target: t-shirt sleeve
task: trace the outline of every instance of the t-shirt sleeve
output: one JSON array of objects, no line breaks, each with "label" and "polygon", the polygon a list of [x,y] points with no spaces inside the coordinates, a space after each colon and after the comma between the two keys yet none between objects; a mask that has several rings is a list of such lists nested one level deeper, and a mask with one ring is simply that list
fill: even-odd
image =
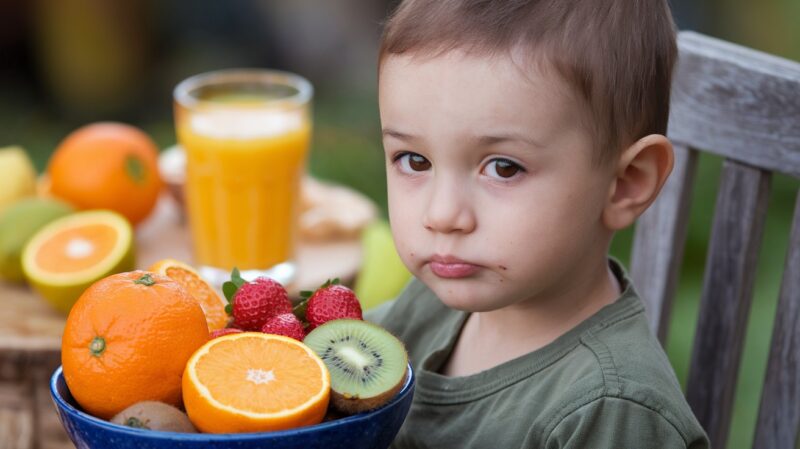
[{"label": "t-shirt sleeve", "polygon": [[603,397],[581,407],[565,416],[553,429],[546,441],[546,449],[571,449],[576,448],[613,449],[664,449],[683,448],[700,449],[709,447],[704,441],[686,441],[676,427],[659,412],[636,402],[627,399]]},{"label": "t-shirt sleeve", "polygon": [[376,307],[369,310],[364,313],[364,319],[371,322],[377,324],[382,325],[385,319],[393,305],[396,299],[394,299],[383,303]]}]

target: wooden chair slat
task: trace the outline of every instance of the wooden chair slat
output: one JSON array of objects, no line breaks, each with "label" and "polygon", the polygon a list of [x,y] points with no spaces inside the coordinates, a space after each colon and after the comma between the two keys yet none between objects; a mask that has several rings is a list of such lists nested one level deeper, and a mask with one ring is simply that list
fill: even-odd
[{"label": "wooden chair slat", "polygon": [[678,39],[680,55],[675,74],[672,90],[669,134],[675,141],[769,170],[800,177],[800,102],[797,97],[800,90],[800,66],[796,63],[692,32],[681,32]]},{"label": "wooden chair slat", "polygon": [[723,164],[723,171],[716,206],[705,272],[698,324],[690,366],[687,390],[687,399],[699,421],[707,431],[712,447],[720,449],[725,447],[729,428],[734,393],[755,276],[755,266],[764,224],[771,176],[769,172],[727,159]]},{"label": "wooden chair slat", "polygon": [[754,447],[766,449],[794,449],[800,423],[800,194],[798,194],[795,206],[789,247],[786,258],[767,368],[756,430]]},{"label": "wooden chair slat", "polygon": [[652,328],[662,343],[666,341],[671,310],[686,238],[691,195],[697,165],[698,153],[684,146],[674,145],[675,161],[673,170],[656,201],[638,220],[635,231],[631,261],[631,276],[635,285],[647,307],[648,319]]}]

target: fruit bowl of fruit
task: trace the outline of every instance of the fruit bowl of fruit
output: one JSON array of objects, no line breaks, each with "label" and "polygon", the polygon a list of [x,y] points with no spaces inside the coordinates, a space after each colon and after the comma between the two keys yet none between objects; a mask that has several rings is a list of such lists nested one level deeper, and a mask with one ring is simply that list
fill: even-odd
[{"label": "fruit bowl of fruit", "polygon": [[409,364],[405,381],[400,390],[388,403],[377,409],[345,417],[336,418],[319,424],[280,431],[226,434],[182,433],[139,429],[117,424],[97,418],[83,411],[71,395],[60,367],[52,376],[50,385],[52,397],[61,420],[69,436],[78,449],[195,449],[245,449],[254,448],[293,449],[332,449],[387,448],[399,430],[410,408],[414,386],[414,374]]},{"label": "fruit bowl of fruit", "polygon": [[353,291],[334,280],[307,294],[307,298],[293,307],[282,284],[265,277],[246,282],[236,269],[222,288],[230,303],[224,305],[190,266],[167,258],[145,271],[122,272],[102,279],[86,289],[69,312],[61,345],[62,366],[51,376],[51,395],[64,428],[78,449],[283,448],[387,448],[409,412],[414,390],[414,375],[404,344],[383,327],[363,320],[360,303]]}]

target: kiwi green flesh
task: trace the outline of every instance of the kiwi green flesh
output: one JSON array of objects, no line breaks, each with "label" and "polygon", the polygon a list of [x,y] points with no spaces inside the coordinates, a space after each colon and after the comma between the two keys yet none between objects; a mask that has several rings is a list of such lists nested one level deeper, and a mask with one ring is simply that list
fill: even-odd
[{"label": "kiwi green flesh", "polygon": [[379,326],[360,320],[341,319],[330,321],[316,328],[305,338],[304,343],[317,353],[326,365],[331,375],[331,398],[333,406],[342,412],[350,414],[379,407],[389,401],[403,385],[406,374],[408,360],[405,348],[401,341]]}]

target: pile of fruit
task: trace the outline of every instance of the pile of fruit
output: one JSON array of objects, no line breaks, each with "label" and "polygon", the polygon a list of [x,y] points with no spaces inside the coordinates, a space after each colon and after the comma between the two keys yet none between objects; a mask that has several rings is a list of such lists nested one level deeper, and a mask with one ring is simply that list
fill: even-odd
[{"label": "pile of fruit", "polygon": [[236,270],[223,288],[226,302],[190,266],[174,260],[164,260],[143,271],[126,272],[105,277],[86,289],[69,313],[62,341],[63,372],[71,394],[87,413],[123,425],[161,431],[221,433],[256,432],[295,428],[377,408],[387,403],[401,388],[406,378],[408,358],[402,342],[379,326],[363,321],[359,300],[350,289],[333,281],[306,295],[306,299],[293,306],[283,285],[269,278],[259,278],[247,283]]},{"label": "pile of fruit", "polygon": [[134,227],[149,215],[154,208],[163,184],[157,167],[158,149],[150,137],[138,128],[121,123],[99,122],[77,129],[62,140],[49,160],[44,174],[39,178],[27,153],[20,147],[0,148],[0,278],[8,282],[27,282],[57,309],[66,313],[81,293],[94,282],[110,274],[132,270],[134,266]]}]

